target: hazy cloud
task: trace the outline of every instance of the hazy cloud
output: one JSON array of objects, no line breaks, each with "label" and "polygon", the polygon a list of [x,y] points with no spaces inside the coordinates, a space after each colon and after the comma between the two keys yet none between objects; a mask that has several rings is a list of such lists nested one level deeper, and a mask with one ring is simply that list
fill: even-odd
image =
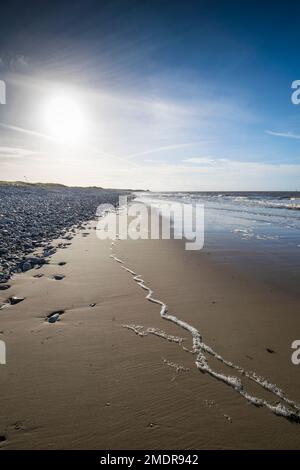
[{"label": "hazy cloud", "polygon": [[12,147],[0,146],[0,160],[23,159],[21,158],[36,156],[38,155],[38,152],[22,148],[14,147]]},{"label": "hazy cloud", "polygon": [[300,134],[296,134],[292,132],[278,132],[267,130],[265,132],[270,135],[280,137],[295,139],[300,139]]},{"label": "hazy cloud", "polygon": [[230,161],[228,159],[220,158],[216,158],[208,156],[209,157],[195,157],[189,158],[182,160],[182,162],[187,163],[193,163],[199,165],[209,165],[207,166],[214,165],[222,165]]},{"label": "hazy cloud", "polygon": [[29,69],[29,62],[27,58],[25,56],[21,55],[17,55],[7,59],[0,57],[0,68],[1,70],[6,69],[12,72],[23,73],[27,72]]}]

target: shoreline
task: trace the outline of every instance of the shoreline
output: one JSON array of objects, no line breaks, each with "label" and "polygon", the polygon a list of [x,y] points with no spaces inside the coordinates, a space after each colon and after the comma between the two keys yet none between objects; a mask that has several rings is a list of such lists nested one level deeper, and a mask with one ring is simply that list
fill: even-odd
[{"label": "shoreline", "polygon": [[[35,270],[16,276],[12,283],[12,293],[26,297],[24,302],[1,311],[1,336],[7,343],[7,366],[1,366],[0,376],[3,405],[0,412],[1,433],[5,438],[1,445],[2,449],[61,448],[115,449],[288,448],[298,448],[297,426],[263,408],[249,405],[231,387],[196,369],[194,356],[181,347],[192,348],[191,337],[178,326],[161,318],[159,314],[160,306],[146,301],[146,293],[120,265],[111,258],[111,241],[99,241],[91,223],[90,236],[77,234],[69,247],[54,254],[49,265],[45,265],[36,272],[44,274],[42,278],[34,278]],[[299,400],[297,369],[290,361],[290,343],[300,326],[297,316],[297,297],[293,298],[284,292],[271,292],[252,275],[243,275],[243,266],[230,265],[203,252],[195,253],[183,251],[181,240],[123,240],[114,245],[114,253],[133,271],[139,273],[154,292],[154,297],[163,300],[174,314],[200,331],[204,341],[224,357],[248,370],[253,370],[279,386],[295,401]],[[53,325],[46,321],[47,315],[57,310],[64,311]],[[149,333],[142,337],[123,325],[137,325]],[[60,281],[53,280],[53,275],[59,272],[66,276]],[[249,384],[250,393],[257,392],[256,384]],[[220,373],[226,373],[224,364],[219,364]],[[269,392],[262,390],[262,398],[270,397]],[[57,264],[62,261],[68,263],[62,267]],[[218,366],[212,357],[212,367]],[[257,425],[262,432],[257,435]]]},{"label": "shoreline", "polygon": [[[284,417],[295,422],[300,423],[300,404],[287,397],[285,393],[277,385],[270,382],[265,378],[260,376],[255,372],[245,370],[244,368],[227,360],[203,341],[201,333],[192,325],[170,313],[167,304],[154,296],[154,292],[145,282],[141,275],[128,268],[124,262],[118,258],[114,252],[110,255],[126,271],[130,274],[139,287],[146,291],[145,299],[159,306],[161,318],[174,323],[192,336],[192,350],[182,347],[185,351],[195,355],[195,363],[200,372],[209,374],[211,377],[223,382],[241,395],[248,402],[258,407],[265,407],[278,416]],[[249,379],[281,400],[282,401],[275,405],[266,400],[253,395],[245,390],[242,378]],[[175,343],[182,344],[183,338],[170,336],[163,332],[150,328],[144,331],[142,326],[137,325],[121,325],[143,337],[149,334],[153,334]],[[207,356],[210,356],[217,361],[233,370],[236,375],[227,375],[221,372],[217,372],[208,363]],[[178,365],[177,370],[182,369]],[[268,351],[274,353],[273,349]],[[115,243],[110,244],[115,246]]]}]

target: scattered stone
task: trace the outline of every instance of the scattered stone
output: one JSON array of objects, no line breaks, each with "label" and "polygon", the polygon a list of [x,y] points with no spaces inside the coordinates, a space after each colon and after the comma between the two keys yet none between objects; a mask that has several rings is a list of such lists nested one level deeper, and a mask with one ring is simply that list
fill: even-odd
[{"label": "scattered stone", "polygon": [[[98,188],[70,188],[58,185],[4,184],[0,184],[0,284],[6,284],[13,274],[24,272],[34,267],[40,267],[48,261],[45,260],[57,252],[57,247],[52,245],[50,241],[64,237],[66,242],[71,240],[76,231],[76,227],[83,227],[83,223],[95,219],[97,207],[104,203],[117,205],[120,192]],[[63,243],[61,247],[66,248],[69,244]],[[39,249],[41,255],[34,254]]]},{"label": "scattered stone", "polygon": [[224,413],[224,417],[231,423],[232,423],[232,419],[229,415],[225,414]]},{"label": "scattered stone", "polygon": [[65,275],[59,274],[55,275],[52,277],[56,280],[63,280],[65,277]]},{"label": "scattered stone", "polygon": [[62,261],[63,262],[59,262],[58,265],[59,266],[63,266],[67,264],[66,262]]},{"label": "scattered stone", "polygon": [[32,267],[32,266],[30,262],[26,261],[22,264],[22,268],[21,268],[23,272],[25,272],[33,268]]},{"label": "scattered stone", "polygon": [[44,276],[44,274],[43,273],[39,273],[33,276],[35,278],[40,278]]},{"label": "scattered stone", "polygon": [[73,238],[73,236],[71,235],[67,235],[69,236],[64,236],[61,238],[68,240],[72,240]]},{"label": "scattered stone", "polygon": [[53,249],[49,250],[44,251],[44,253],[43,254],[45,258],[48,257],[49,257],[55,254],[56,253],[56,249]]},{"label": "scattered stone", "polygon": [[46,319],[48,319],[55,315],[59,315],[59,316],[64,314],[65,312],[65,311],[61,309],[62,310],[59,310],[52,312],[47,315]]},{"label": "scattered stone", "polygon": [[13,296],[8,299],[8,303],[12,304],[10,305],[15,305],[25,300],[25,298],[23,297],[19,297]]},{"label": "scattered stone", "polygon": [[150,422],[147,427],[154,428],[156,428],[160,426],[156,423],[152,422]]},{"label": "scattered stone", "polygon": [[31,265],[36,266],[41,266],[47,263],[44,257],[40,257],[36,256],[37,257],[30,257],[25,260],[31,264]]},{"label": "scattered stone", "polygon": [[0,283],[0,292],[2,290],[6,290],[10,288],[11,286],[7,284],[3,284],[2,286]]},{"label": "scattered stone", "polygon": [[2,442],[6,441],[6,436],[4,435],[0,435],[0,442]]},{"label": "scattered stone", "polygon": [[88,305],[90,306],[88,307],[92,307],[92,308],[96,306],[96,303],[92,303]]},{"label": "scattered stone", "polygon": [[276,352],[272,349],[268,348],[266,348],[267,352],[270,352],[268,353],[272,354]]},{"label": "scattered stone", "polygon": [[48,318],[48,322],[51,323],[56,323],[54,322],[59,321],[60,317],[61,316],[57,313],[52,315]]}]

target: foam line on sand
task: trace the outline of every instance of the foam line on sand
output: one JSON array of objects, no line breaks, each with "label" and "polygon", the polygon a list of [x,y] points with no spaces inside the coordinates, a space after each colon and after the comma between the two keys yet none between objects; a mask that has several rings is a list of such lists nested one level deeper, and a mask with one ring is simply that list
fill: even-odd
[{"label": "foam line on sand", "polygon": [[[112,252],[110,257],[120,264],[123,269],[131,275],[139,287],[146,291],[146,299],[151,302],[160,306],[160,314],[162,318],[175,324],[191,334],[193,343],[192,352],[196,356],[195,365],[201,372],[206,373],[229,386],[250,403],[258,407],[265,407],[278,416],[284,417],[295,422],[300,423],[300,404],[288,398],[284,392],[279,387],[253,372],[250,372],[228,360],[225,359],[208,345],[204,343],[200,332],[193,326],[174,315],[169,313],[167,305],[161,300],[154,297],[154,293],[141,276],[126,266],[124,262],[120,259]],[[265,399],[257,397],[248,392],[245,388],[241,378],[235,375],[229,375],[218,372],[209,365],[206,357],[206,353],[211,356],[221,363],[227,366],[258,385],[269,392],[278,397],[281,401],[275,404],[270,402]],[[122,325],[133,331],[140,336],[146,336],[149,334],[154,334],[170,341],[168,334],[154,328],[149,328],[143,332],[141,326],[129,325]],[[180,341],[175,341],[182,346],[183,337]],[[189,351],[184,346],[185,351]]]}]

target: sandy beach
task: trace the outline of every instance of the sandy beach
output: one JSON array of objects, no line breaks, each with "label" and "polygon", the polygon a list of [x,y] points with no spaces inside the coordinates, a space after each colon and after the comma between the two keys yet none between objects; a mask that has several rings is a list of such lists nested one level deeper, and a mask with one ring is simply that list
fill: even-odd
[{"label": "sandy beach", "polygon": [[252,459],[255,465],[274,456],[286,466],[290,454],[300,450],[300,78],[299,74],[300,2],[242,2],[232,1],[68,0],[36,2],[17,0],[1,2],[0,55],[0,464],[44,463],[113,465],[134,468],[144,464],[211,465],[215,455],[221,466],[240,457],[242,467]]},{"label": "sandy beach", "polygon": [[[73,238],[71,245],[57,251],[46,266],[13,276],[9,296],[25,297],[24,302],[1,309],[1,337],[7,344],[7,364],[1,367],[0,383],[1,389],[0,427],[1,449],[196,449],[263,448],[268,449],[295,448],[299,447],[299,424],[277,415],[264,406],[254,406],[229,385],[197,369],[192,348],[192,335],[177,325],[160,317],[160,306],[145,299],[147,293],[111,255],[115,256],[134,272],[140,274],[157,298],[168,304],[168,311],[199,330],[205,342],[227,360],[261,376],[282,389],[292,401],[300,402],[300,377],[296,366],[291,363],[291,344],[300,328],[298,311],[299,296],[283,286],[279,290],[273,279],[261,281],[257,271],[243,269],[243,263],[229,263],[226,252],[217,256],[206,250],[195,253],[184,250],[182,240],[131,240],[101,241],[96,237],[95,222],[91,222]],[[242,376],[247,392],[275,406],[282,400],[252,381]],[[211,358],[209,362],[215,371],[238,377],[240,373]],[[59,311],[59,321],[48,323],[47,316]],[[8,291],[0,291],[0,298],[3,303],[8,298]],[[53,279],[58,274],[65,276],[61,281]]]}]

